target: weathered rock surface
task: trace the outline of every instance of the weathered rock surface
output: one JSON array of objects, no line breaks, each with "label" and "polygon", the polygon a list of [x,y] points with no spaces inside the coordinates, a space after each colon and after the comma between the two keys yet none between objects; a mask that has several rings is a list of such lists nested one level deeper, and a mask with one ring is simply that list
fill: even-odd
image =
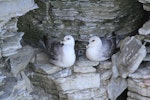
[{"label": "weathered rock surface", "polygon": [[[122,42],[120,51],[113,57],[112,61],[101,62],[99,66],[99,62],[92,62],[86,59],[81,57],[76,61],[75,65],[70,68],[63,69],[48,63],[48,56],[43,51],[39,51],[28,46],[24,46],[23,49],[20,42],[24,33],[22,32],[18,32],[17,24],[18,20],[17,16],[21,16],[30,10],[37,8],[37,6],[33,0],[12,0],[1,0],[0,7],[1,8],[0,13],[0,57],[8,57],[11,66],[10,72],[6,69],[7,65],[3,65],[0,61],[0,99],[5,100],[110,100],[114,100],[126,89],[127,85],[126,81],[126,77],[129,77],[128,82],[128,100],[148,100],[150,95],[149,89],[150,85],[149,67],[139,68],[139,66],[144,58],[146,54],[146,47],[142,45],[141,41],[133,37],[127,38]],[[81,0],[77,1],[71,0],[35,0],[38,4],[40,9],[31,12],[19,19],[19,31],[21,30],[32,36],[27,38],[30,42],[31,37],[35,36],[39,41],[39,37],[44,34],[48,34],[50,36],[60,37],[61,35],[70,34],[74,35],[76,39],[85,39],[90,36],[96,34],[100,35],[104,35],[110,33],[114,31],[118,34],[124,34],[129,33],[137,29],[140,25],[140,20],[142,17],[142,9],[141,4],[137,2],[137,0],[128,0],[124,1],[120,0],[93,0]],[[149,21],[143,25],[143,26],[139,31],[140,34],[145,35],[149,34]],[[149,1],[143,0],[138,0],[143,3],[144,3],[144,9],[149,10]],[[149,59],[147,54],[145,59]]]},{"label": "weathered rock surface", "polygon": [[[142,14],[143,10],[142,9],[142,4],[141,4],[136,0],[128,0],[124,1],[120,0],[100,0],[102,1],[97,0],[93,1],[89,0],[70,1],[64,0],[56,0],[58,1],[51,0],[45,1],[41,0],[37,0],[37,3],[39,7],[40,8],[32,12],[21,18],[20,17],[19,24],[19,30],[27,32],[26,37],[28,38],[32,38],[34,34],[35,35],[35,39],[39,38],[43,35],[40,33],[47,34],[50,36],[60,37],[61,35],[70,34],[75,35],[73,36],[81,37],[84,39],[90,35],[91,34],[105,35],[113,32],[114,31],[118,34],[126,34],[131,32],[135,30],[139,27],[141,22],[140,21],[143,15]],[[30,22],[30,28],[28,25]]]},{"label": "weathered rock surface", "polygon": [[142,3],[143,3],[143,6],[144,10],[149,11],[150,11],[150,4],[149,6],[150,1],[148,0],[137,0]]},{"label": "weathered rock surface", "polygon": [[[150,93],[149,95],[150,91],[150,72],[149,61],[146,65],[145,62],[143,62],[140,66],[134,73],[130,74],[129,75],[129,79],[127,80],[128,82],[128,91],[129,89],[128,94],[128,98],[134,99],[139,100],[149,100],[150,98]],[[129,100],[131,99],[127,99]]]},{"label": "weathered rock surface", "polygon": [[18,16],[22,16],[23,15],[29,11],[34,9],[38,7],[37,6],[34,2],[34,0],[25,0],[27,1],[21,0],[16,0],[12,1],[8,0],[1,0],[0,7],[1,11],[0,9],[0,41],[1,45],[0,46],[1,48],[0,53],[1,51],[1,56],[6,57],[10,56],[11,55],[16,54],[18,49],[22,48],[21,43],[20,45],[20,40],[21,40],[24,33],[22,32],[17,32],[18,28],[17,27],[17,20],[18,22],[17,18]]},{"label": "weathered rock surface", "polygon": [[119,95],[127,88],[127,83],[126,79],[122,78],[112,78],[108,86],[108,95],[110,100],[116,100]]},{"label": "weathered rock surface", "polygon": [[146,35],[150,34],[150,28],[149,30],[150,25],[150,21],[146,21],[148,22],[144,23],[144,25],[138,30],[139,34],[144,35]]},{"label": "weathered rock surface", "polygon": [[23,70],[25,69],[31,60],[34,55],[34,51],[32,47],[28,46],[24,46],[22,49],[18,50],[18,53],[9,57],[10,61],[11,72],[14,76],[15,77]]},{"label": "weathered rock surface", "polygon": [[121,45],[120,48],[120,53],[117,54],[117,56],[116,65],[120,76],[124,78],[125,78],[131,73],[135,72],[139,66],[146,55],[146,47],[143,45],[142,45],[141,41],[137,39],[134,37],[127,37],[127,38],[123,40]]},{"label": "weathered rock surface", "polygon": [[[94,88],[99,88],[100,86],[100,75],[98,74],[79,74],[81,75],[76,75],[65,78],[60,78],[55,80],[58,90],[66,91],[77,90],[79,89],[80,90]],[[92,81],[95,80],[94,82]]]}]

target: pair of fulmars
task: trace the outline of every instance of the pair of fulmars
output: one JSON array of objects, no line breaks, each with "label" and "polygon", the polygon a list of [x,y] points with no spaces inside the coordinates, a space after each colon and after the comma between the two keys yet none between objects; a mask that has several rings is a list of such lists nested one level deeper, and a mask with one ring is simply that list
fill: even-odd
[{"label": "pair of fulmars", "polygon": [[[48,51],[50,59],[50,63],[51,63],[57,66],[62,67],[68,67],[72,66],[75,63],[76,57],[74,46],[75,48],[75,42],[74,38],[70,35],[66,35],[63,39],[63,40],[58,43],[59,42],[51,44],[50,50],[49,48]],[[89,39],[89,43],[86,47],[86,56],[89,60],[94,61],[104,61],[110,58],[112,53],[112,41],[108,40],[104,38],[99,38],[98,36],[94,36]]]}]

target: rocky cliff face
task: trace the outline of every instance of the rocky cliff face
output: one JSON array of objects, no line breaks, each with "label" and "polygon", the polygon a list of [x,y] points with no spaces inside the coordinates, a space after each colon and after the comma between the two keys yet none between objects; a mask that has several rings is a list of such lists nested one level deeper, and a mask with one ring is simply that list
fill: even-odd
[{"label": "rocky cliff face", "polygon": [[59,37],[66,34],[70,34],[74,35],[79,38],[83,38],[84,39],[91,34],[96,34],[102,36],[112,33],[114,31],[118,34],[125,34],[130,33],[138,29],[141,24],[141,20],[143,16],[142,4],[141,4],[136,0],[128,0],[124,1],[120,0],[93,0],[95,1],[89,0],[76,0],[78,1],[72,0],[56,0],[58,1],[52,0],[36,0],[37,3],[39,7],[39,9],[35,10],[20,18],[19,17],[19,22],[20,24],[18,25],[20,30],[26,32],[26,37],[31,39],[31,38],[36,40],[37,39],[43,34],[47,34],[51,36]]},{"label": "rocky cliff face", "polygon": [[0,99],[5,100],[116,100],[121,93],[128,88],[128,97],[124,97],[119,100],[125,99],[130,100],[149,100],[150,74],[149,68],[150,54],[149,41],[150,43],[149,33],[149,21],[144,24],[139,30],[139,35],[124,38],[118,45],[120,49],[117,53],[112,56],[111,60],[103,62],[94,62],[90,61],[83,56],[77,58],[75,64],[68,68],[63,68],[50,64],[48,56],[42,48],[32,47],[26,44],[21,45],[21,40],[25,31],[25,37],[22,39],[27,41],[32,44],[36,44],[35,41],[39,41],[44,34],[52,38],[55,37],[60,37],[60,38],[66,34],[70,34],[74,36],[76,40],[78,39],[82,40],[86,39],[90,36],[96,34],[100,36],[106,35],[112,33],[113,31],[118,35],[122,35],[130,33],[138,29],[142,25],[143,12],[143,8],[149,12],[149,1],[145,0],[138,0],[143,3],[143,5],[136,0],[71,0],[35,0],[38,6],[34,3],[34,0],[0,0],[0,65]]}]

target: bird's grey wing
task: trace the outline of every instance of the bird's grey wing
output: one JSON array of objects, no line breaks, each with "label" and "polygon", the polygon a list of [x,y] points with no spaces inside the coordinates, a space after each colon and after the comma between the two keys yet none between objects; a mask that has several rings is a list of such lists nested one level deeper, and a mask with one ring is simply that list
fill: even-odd
[{"label": "bird's grey wing", "polygon": [[49,53],[50,59],[54,60],[58,60],[60,55],[62,54],[62,50],[63,44],[62,44],[59,42],[55,42],[51,43],[51,48],[48,49]]},{"label": "bird's grey wing", "polygon": [[113,41],[105,38],[101,38],[102,40],[103,56],[107,58],[108,58],[112,55],[114,47]]}]

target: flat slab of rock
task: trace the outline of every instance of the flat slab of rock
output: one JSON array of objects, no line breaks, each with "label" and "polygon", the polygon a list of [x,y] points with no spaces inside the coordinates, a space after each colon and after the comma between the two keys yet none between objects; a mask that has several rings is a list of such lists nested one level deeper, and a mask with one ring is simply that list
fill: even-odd
[{"label": "flat slab of rock", "polygon": [[126,100],[150,100],[150,97],[142,96],[139,94],[132,92],[129,91],[127,94],[128,94],[128,99]]},{"label": "flat slab of rock", "polygon": [[146,21],[148,22],[144,23],[144,25],[138,30],[139,34],[143,35],[147,35],[150,34],[150,21]]},{"label": "flat slab of rock", "polygon": [[81,67],[91,67],[96,66],[100,63],[99,62],[95,62],[91,61],[86,58],[80,57],[82,58],[80,58],[76,61],[75,65]]},{"label": "flat slab of rock", "polygon": [[0,5],[1,9],[5,9],[6,10],[1,10],[0,13],[1,13],[0,18],[1,20],[8,19],[12,17],[20,16],[33,9],[37,8],[37,6],[34,2],[33,0],[25,0],[27,1],[21,0],[16,0],[12,1],[8,0],[6,0],[0,3]]},{"label": "flat slab of rock", "polygon": [[137,70],[135,70],[137,71],[131,74],[129,74],[129,78],[130,77],[134,79],[150,79],[150,67],[143,67],[145,68],[142,67],[140,68]]},{"label": "flat slab of rock", "polygon": [[61,70],[62,69],[58,67],[51,64],[45,63],[47,64],[33,64],[32,69],[33,67],[34,71],[42,74],[53,74]]},{"label": "flat slab of rock", "polygon": [[137,80],[137,82],[129,78],[127,81],[128,83],[128,90],[132,92],[136,93],[143,96],[150,97],[150,90],[149,86],[147,87],[148,86],[144,86],[144,84],[140,81],[139,83]]},{"label": "flat slab of rock", "polygon": [[[72,75],[72,71],[71,68],[67,68],[63,69],[56,73],[51,76],[55,78],[55,79],[59,78],[68,77],[66,76],[71,76]],[[60,67],[59,66],[59,68],[60,68]]]},{"label": "flat slab of rock", "polygon": [[66,91],[79,90],[94,88],[99,88],[100,86],[100,75],[98,74],[93,73],[95,74],[88,73],[90,74],[84,74],[76,75],[64,78],[60,78],[56,80],[55,81],[56,84],[58,88],[58,90]]},{"label": "flat slab of rock", "polygon": [[[67,93],[68,100],[91,100],[93,98],[98,98],[100,95],[100,90],[98,89],[86,89],[88,90],[84,90],[72,93],[68,94]],[[97,100],[99,99],[95,99],[93,100]]]},{"label": "flat slab of rock", "polygon": [[134,37],[128,37],[124,39],[121,44],[120,49],[120,53],[117,54],[118,57],[115,58],[117,59],[112,61],[117,61],[113,63],[116,64],[119,74],[121,77],[125,78],[129,75],[128,74],[134,73],[137,69],[143,60],[146,55],[146,47],[143,45],[142,45],[141,41],[137,39]]},{"label": "flat slab of rock", "polygon": [[74,66],[74,68],[73,66],[74,72],[79,73],[95,73],[96,71],[97,70],[93,67],[84,67]]},{"label": "flat slab of rock", "polygon": [[19,72],[25,69],[34,55],[34,51],[32,47],[28,46],[24,46],[22,49],[18,50],[18,53],[9,57],[10,60],[11,72],[16,78],[17,74],[21,73]]},{"label": "flat slab of rock", "polygon": [[108,95],[110,100],[116,100],[119,95],[127,88],[127,83],[126,79],[122,78],[112,78],[108,86],[108,90],[106,91],[108,91]]}]

